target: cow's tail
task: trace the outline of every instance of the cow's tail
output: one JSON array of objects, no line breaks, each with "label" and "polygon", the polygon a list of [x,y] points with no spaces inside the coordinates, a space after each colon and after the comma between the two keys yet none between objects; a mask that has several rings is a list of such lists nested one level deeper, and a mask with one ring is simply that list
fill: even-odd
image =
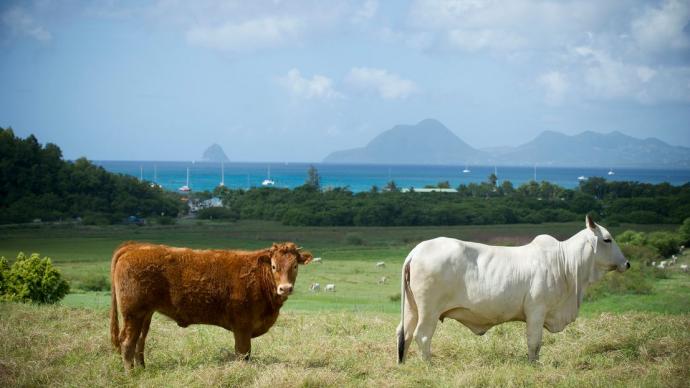
[{"label": "cow's tail", "polygon": [[111,264],[111,299],[110,322],[110,332],[112,344],[117,351],[120,352],[120,346],[118,314],[118,309],[116,292],[115,271],[118,259],[124,253],[127,246],[135,242],[129,241],[122,244],[116,248],[113,254]]},{"label": "cow's tail", "polygon": [[[408,312],[412,313],[415,306],[414,298],[410,289],[410,263],[414,250],[413,250],[406,259],[403,266],[401,278],[401,318],[400,329],[398,333],[398,363],[402,363],[404,359],[405,355],[405,321],[406,299],[409,298],[410,311]],[[409,328],[407,329],[413,330],[413,328]]]}]

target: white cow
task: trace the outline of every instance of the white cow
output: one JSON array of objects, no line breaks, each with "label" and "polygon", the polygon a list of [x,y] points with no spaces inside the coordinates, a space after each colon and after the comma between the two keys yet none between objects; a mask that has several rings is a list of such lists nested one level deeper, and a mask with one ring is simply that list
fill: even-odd
[{"label": "white cow", "polygon": [[388,277],[386,276],[381,277],[378,281],[378,284],[386,284],[388,280]]},{"label": "white cow", "polygon": [[320,285],[319,283],[312,283],[309,288],[309,290],[313,292],[317,292],[321,290]]},{"label": "white cow", "polygon": [[586,228],[564,242],[547,235],[540,235],[527,245],[518,247],[499,247],[442,237],[420,243],[407,255],[402,272],[402,319],[397,329],[399,362],[403,362],[411,342],[414,337],[425,360],[429,360],[431,340],[439,320],[450,318],[459,321],[476,334],[482,335],[493,326],[510,321],[523,321],[527,323],[528,356],[530,361],[537,361],[542,339],[542,326],[551,332],[559,332],[576,319],[587,286],[598,280],[608,271],[617,270],[622,273],[631,266],[607,230],[586,217]]},{"label": "white cow", "polygon": [[683,272],[688,272],[688,265],[686,264],[682,264],[681,263],[680,268]]},{"label": "white cow", "polygon": [[377,262],[376,265],[377,268],[385,268],[385,262],[381,261],[379,262]]},{"label": "white cow", "polygon": [[325,289],[325,291],[329,292],[327,291],[335,292],[335,284],[326,284]]},{"label": "white cow", "polygon": [[316,257],[312,259],[312,263],[322,263],[322,258],[320,257]]}]

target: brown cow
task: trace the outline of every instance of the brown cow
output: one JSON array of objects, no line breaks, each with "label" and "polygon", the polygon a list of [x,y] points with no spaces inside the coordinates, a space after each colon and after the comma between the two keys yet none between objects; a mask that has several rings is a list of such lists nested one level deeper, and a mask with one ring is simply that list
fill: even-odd
[{"label": "brown cow", "polygon": [[[197,250],[145,243],[126,242],[114,251],[111,268],[112,294],[111,317],[111,342],[122,355],[126,369],[132,369],[134,362],[144,367],[144,346],[153,313],[157,311],[175,320],[179,326],[186,327],[191,324],[208,324],[220,326],[233,332],[235,340],[235,352],[239,358],[249,359],[251,339],[267,332],[277,319],[281,307],[293,289],[298,270],[298,264],[307,264],[313,259],[309,252],[300,252],[297,246],[290,242],[274,244],[271,248],[255,251]],[[124,326],[120,332],[118,321],[118,307],[122,315]]]}]

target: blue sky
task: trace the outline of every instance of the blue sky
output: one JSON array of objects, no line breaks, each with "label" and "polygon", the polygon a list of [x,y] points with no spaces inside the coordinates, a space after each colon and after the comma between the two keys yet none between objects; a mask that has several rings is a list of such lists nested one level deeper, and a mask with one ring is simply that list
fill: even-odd
[{"label": "blue sky", "polygon": [[690,3],[686,1],[482,1],[478,0],[352,1],[102,1],[1,1],[0,6],[0,86],[0,127],[12,126],[19,135],[35,134],[41,141],[58,143],[67,159],[83,156],[98,160],[197,160],[208,145],[218,142],[233,161],[318,161],[334,150],[362,146],[379,133],[397,124],[409,124],[434,117],[476,148],[523,144],[547,129],[573,134],[587,130],[608,132],[616,130],[640,138],[655,137],[672,144],[690,146]]}]

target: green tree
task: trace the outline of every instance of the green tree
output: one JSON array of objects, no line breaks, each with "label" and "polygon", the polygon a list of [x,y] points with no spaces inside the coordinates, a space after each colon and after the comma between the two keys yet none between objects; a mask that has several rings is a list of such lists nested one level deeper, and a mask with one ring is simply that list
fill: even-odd
[{"label": "green tree", "polygon": [[497,181],[498,177],[493,173],[491,173],[488,177],[487,179],[489,184],[494,187],[496,187],[497,183]]},{"label": "green tree", "polygon": [[311,164],[307,172],[307,179],[305,183],[305,185],[309,186],[317,190],[320,190],[321,186],[320,180],[320,176],[317,169],[312,165]]},{"label": "green tree", "polygon": [[386,185],[384,189],[384,191],[391,192],[396,192],[400,191],[395,181],[391,180]]}]

